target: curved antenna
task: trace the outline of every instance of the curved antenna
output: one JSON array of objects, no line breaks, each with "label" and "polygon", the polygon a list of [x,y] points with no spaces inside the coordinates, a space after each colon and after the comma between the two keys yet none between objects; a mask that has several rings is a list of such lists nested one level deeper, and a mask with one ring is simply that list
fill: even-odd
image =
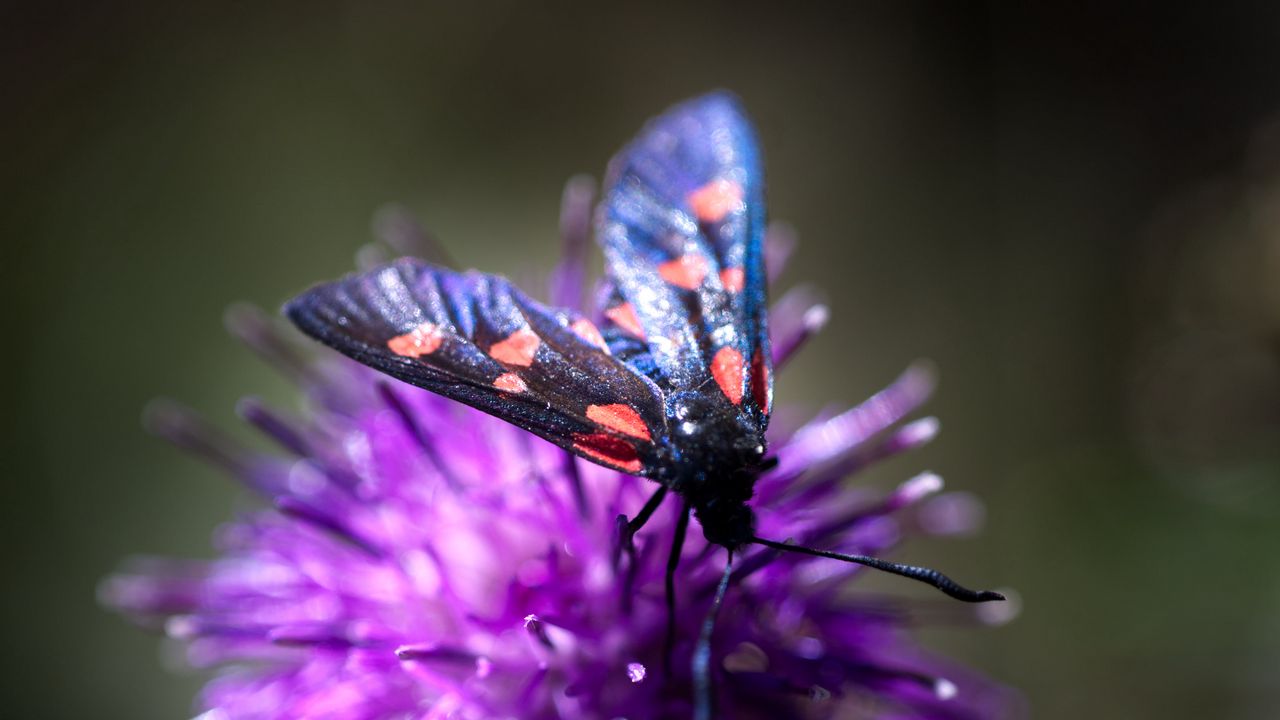
[{"label": "curved antenna", "polygon": [[878,570],[915,580],[932,586],[953,598],[968,602],[983,602],[1007,599],[1003,594],[993,591],[974,591],[960,585],[945,575],[933,569],[891,562],[870,556],[846,554],[794,545],[752,536],[752,542],[774,549],[839,560],[862,565]]}]

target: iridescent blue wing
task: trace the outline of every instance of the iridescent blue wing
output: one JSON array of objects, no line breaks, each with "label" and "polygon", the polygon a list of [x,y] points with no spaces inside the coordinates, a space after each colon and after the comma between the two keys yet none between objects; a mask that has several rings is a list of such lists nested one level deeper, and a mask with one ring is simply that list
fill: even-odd
[{"label": "iridescent blue wing", "polygon": [[413,259],[402,259],[388,265],[310,289],[285,305],[285,313],[304,332],[358,361],[401,380],[467,404],[515,424],[591,461],[633,474],[650,475],[667,435],[660,389],[612,356],[595,324],[571,311],[549,308],[527,297],[504,278],[475,272],[459,273]]},{"label": "iridescent blue wing", "polygon": [[654,120],[610,164],[599,220],[599,239],[605,253],[608,283],[601,298],[605,335],[615,355],[654,381],[668,394],[718,388],[727,404],[762,429],[767,424],[771,394],[771,362],[766,324],[766,285],[763,258],[764,208],[762,170],[754,132],[734,97],[719,92],[679,104]]}]

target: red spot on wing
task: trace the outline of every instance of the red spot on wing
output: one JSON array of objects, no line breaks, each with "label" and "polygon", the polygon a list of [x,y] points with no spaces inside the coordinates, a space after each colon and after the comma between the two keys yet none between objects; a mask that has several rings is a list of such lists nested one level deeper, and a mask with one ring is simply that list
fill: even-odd
[{"label": "red spot on wing", "polygon": [[730,213],[742,208],[744,192],[741,184],[725,179],[715,179],[690,193],[686,199],[698,219],[705,222],[718,222]]},{"label": "red spot on wing", "polygon": [[721,282],[726,291],[733,293],[741,292],[745,284],[745,278],[743,269],[735,267],[721,269],[720,274]]},{"label": "red spot on wing", "polygon": [[603,427],[646,441],[651,441],[651,436],[646,424],[636,410],[626,404],[611,404],[607,405],[589,405],[585,413],[589,419]]},{"label": "red spot on wing", "polygon": [[744,361],[741,353],[736,349],[729,347],[723,347],[714,356],[711,363],[711,370],[713,377],[726,396],[736,405],[741,403],[743,395],[743,379]]},{"label": "red spot on wing", "polygon": [[575,434],[573,438],[573,448],[584,456],[629,473],[637,473],[643,468],[637,450],[630,442],[610,433],[592,433],[590,434]]},{"label": "red spot on wing", "polygon": [[633,307],[630,303],[623,303],[605,310],[604,315],[624,330],[637,338],[644,339],[645,334]]},{"label": "red spot on wing", "polygon": [[771,390],[769,385],[770,371],[761,350],[757,349],[753,356],[751,367],[751,383],[752,395],[757,405],[766,414],[770,412]]},{"label": "red spot on wing", "polygon": [[661,276],[668,282],[679,287],[690,290],[694,290],[700,287],[708,272],[708,262],[701,254],[689,253],[670,261],[661,264],[658,269]]},{"label": "red spot on wing", "polygon": [[497,389],[512,393],[522,393],[528,390],[526,383],[517,375],[513,373],[505,373],[494,379],[493,386]]},{"label": "red spot on wing", "polygon": [[500,362],[505,364],[526,367],[532,365],[535,353],[541,343],[540,337],[526,327],[516,331],[503,340],[489,347],[489,355]]},{"label": "red spot on wing", "polygon": [[609,352],[608,347],[597,327],[589,320],[582,318],[572,323],[570,327],[580,338],[598,347],[605,352]]},{"label": "red spot on wing", "polygon": [[387,347],[394,353],[403,357],[416,358],[433,353],[439,348],[443,341],[443,335],[438,326],[428,322],[424,322],[409,332],[392,338],[387,341]]}]

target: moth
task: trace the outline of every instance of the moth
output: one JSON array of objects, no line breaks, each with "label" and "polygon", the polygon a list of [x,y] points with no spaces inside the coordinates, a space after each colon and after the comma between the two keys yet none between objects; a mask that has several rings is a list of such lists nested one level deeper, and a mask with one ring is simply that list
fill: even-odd
[{"label": "moth", "polygon": [[590,462],[654,481],[658,487],[640,512],[622,528],[630,539],[669,494],[676,494],[683,508],[668,568],[667,606],[674,607],[673,577],[690,514],[696,517],[707,540],[728,550],[729,559],[695,655],[699,715],[709,715],[707,663],[711,626],[728,584],[733,553],[749,543],[857,563],[931,584],[954,598],[974,602],[1003,599],[997,592],[967,590],[935,570],[793,545],[755,536],[755,514],[748,504],[757,476],[770,466],[765,438],[773,397],[764,258],[765,203],[762,164],[755,134],[736,97],[720,92],[682,102],[650,122],[609,164],[595,228],[607,269],[595,317],[537,302],[504,278],[474,271],[459,272],[411,257],[314,287],[286,304],[285,313],[305,333],[348,356],[393,377],[500,417]]}]

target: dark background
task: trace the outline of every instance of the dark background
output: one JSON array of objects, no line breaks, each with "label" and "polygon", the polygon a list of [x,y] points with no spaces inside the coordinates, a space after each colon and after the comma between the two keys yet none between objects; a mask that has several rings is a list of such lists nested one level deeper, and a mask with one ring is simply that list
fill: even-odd
[{"label": "dark background", "polygon": [[757,121],[767,160],[771,216],[794,222],[804,244],[784,283],[811,282],[827,290],[834,322],[779,382],[779,403],[811,409],[860,401],[921,355],[939,363],[943,383],[930,409],[945,425],[937,444],[863,480],[886,485],[927,467],[988,501],[986,532],[974,539],[911,542],[898,557],[936,565],[973,584],[1017,587],[1024,613],[1003,628],[929,630],[923,639],[1024,690],[1037,717],[1271,718],[1280,702],[1280,283],[1280,13],[1272,3],[1215,2],[1183,11],[1162,3],[1041,5],[877,2],[796,7],[729,5],[612,8],[477,3],[434,9],[407,3],[242,3],[6,4],[0,12],[0,167],[5,355],[3,715],[16,718],[170,718],[186,716],[201,676],[167,670],[172,651],[97,606],[94,585],[133,552],[206,556],[211,529],[246,501],[232,483],[144,434],[137,419],[148,398],[170,394],[234,428],[234,400],[251,392],[288,404],[293,391],[221,331],[223,307],[241,298],[272,308],[308,283],[346,271],[378,205],[398,199],[434,228],[461,264],[527,277],[552,265],[559,189],[572,172],[594,172],[649,117],[676,100],[720,86],[737,91]]}]

